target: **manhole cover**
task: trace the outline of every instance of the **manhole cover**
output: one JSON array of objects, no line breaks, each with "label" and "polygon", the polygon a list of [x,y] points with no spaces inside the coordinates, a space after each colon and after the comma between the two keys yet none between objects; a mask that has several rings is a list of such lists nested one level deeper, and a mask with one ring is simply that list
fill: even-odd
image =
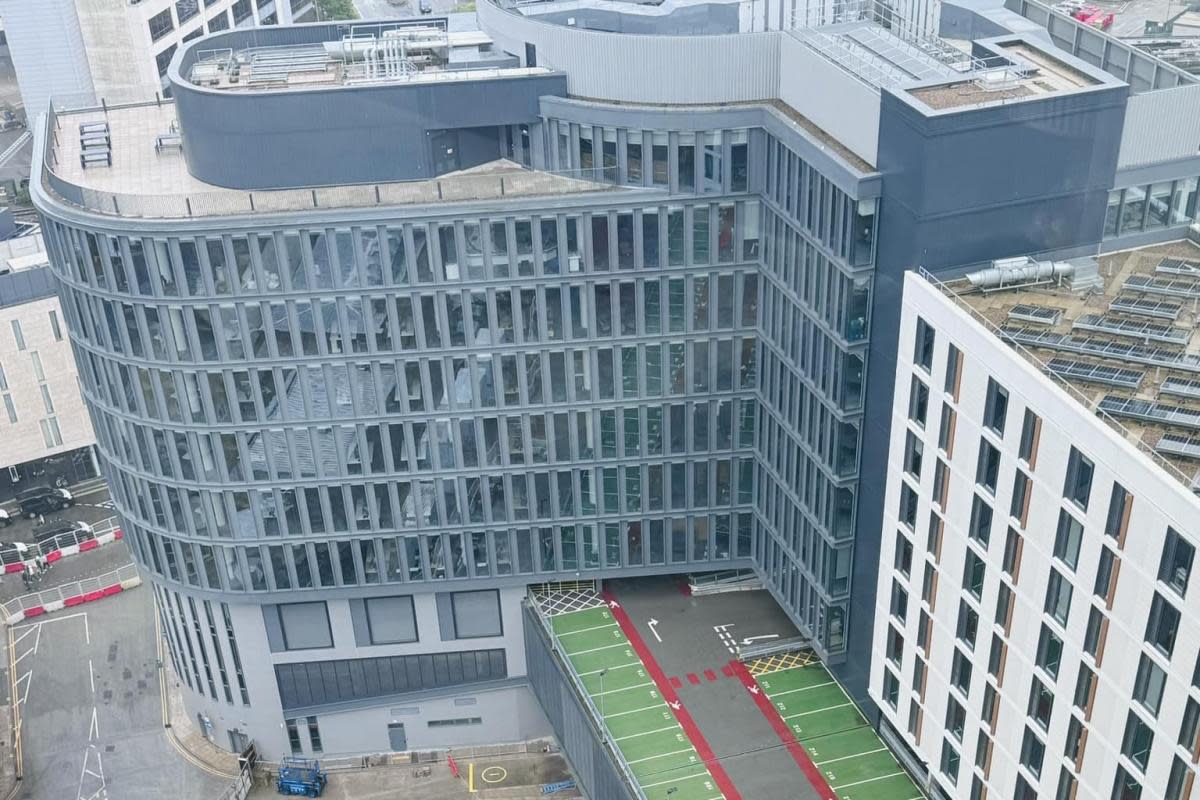
[{"label": "manhole cover", "polygon": [[105,747],[105,752],[106,752],[110,753],[115,751],[115,746],[110,744]]},{"label": "manhole cover", "polygon": [[105,690],[103,693],[104,700],[108,701],[112,699],[112,694],[113,694],[112,690]]}]

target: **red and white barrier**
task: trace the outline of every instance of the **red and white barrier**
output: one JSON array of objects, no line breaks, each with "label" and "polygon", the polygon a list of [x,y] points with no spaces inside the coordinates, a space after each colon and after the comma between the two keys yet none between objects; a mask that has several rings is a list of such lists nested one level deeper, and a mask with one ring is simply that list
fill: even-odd
[{"label": "red and white barrier", "polygon": [[90,578],[41,592],[20,597],[1,606],[5,624],[13,625],[28,619],[105,598],[140,585],[142,581],[134,564],[129,564],[119,569],[96,578]]},{"label": "red and white barrier", "polygon": [[[64,547],[51,551],[45,555],[47,562],[52,564],[64,558],[92,550],[123,538],[123,532],[119,527],[98,535],[93,539]],[[36,557],[4,565],[3,570],[4,574],[29,571],[31,566],[35,561]]]}]

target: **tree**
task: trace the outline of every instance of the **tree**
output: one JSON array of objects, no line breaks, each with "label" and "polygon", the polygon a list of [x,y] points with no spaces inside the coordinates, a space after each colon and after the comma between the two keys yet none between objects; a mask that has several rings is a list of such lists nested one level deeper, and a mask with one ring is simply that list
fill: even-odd
[{"label": "tree", "polygon": [[318,20],[334,20],[357,19],[359,16],[351,0],[315,0]]}]

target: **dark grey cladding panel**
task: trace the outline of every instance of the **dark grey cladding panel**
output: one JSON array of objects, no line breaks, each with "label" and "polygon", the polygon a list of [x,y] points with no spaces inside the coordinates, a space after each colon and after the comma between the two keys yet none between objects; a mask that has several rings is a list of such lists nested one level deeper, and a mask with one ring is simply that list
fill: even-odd
[{"label": "dark grey cladding panel", "polygon": [[307,91],[217,91],[179,82],[174,88],[179,124],[184,133],[184,152],[190,172],[199,179],[220,186],[248,190],[381,182],[427,178],[435,176],[431,133],[444,130],[464,130],[468,160],[462,167],[499,157],[497,126],[534,122],[538,116],[538,99],[544,95],[566,95],[566,75],[552,74],[417,84],[391,84],[331,88]]},{"label": "dark grey cladding panel", "polygon": [[508,677],[505,650],[492,649],[355,659],[329,660],[275,665],[275,671],[283,710],[343,704],[360,700],[502,680]]},{"label": "dark grey cladding panel", "polygon": [[0,275],[0,308],[14,306],[56,295],[57,287],[51,269],[47,266],[27,269]]}]

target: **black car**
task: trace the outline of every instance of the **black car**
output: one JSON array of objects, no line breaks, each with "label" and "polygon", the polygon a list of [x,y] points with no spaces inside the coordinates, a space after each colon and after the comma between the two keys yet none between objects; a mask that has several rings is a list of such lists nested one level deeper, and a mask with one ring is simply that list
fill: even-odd
[{"label": "black car", "polygon": [[21,513],[31,519],[39,515],[56,511],[73,505],[75,501],[71,493],[66,489],[51,487],[35,487],[19,493],[17,497]]}]

